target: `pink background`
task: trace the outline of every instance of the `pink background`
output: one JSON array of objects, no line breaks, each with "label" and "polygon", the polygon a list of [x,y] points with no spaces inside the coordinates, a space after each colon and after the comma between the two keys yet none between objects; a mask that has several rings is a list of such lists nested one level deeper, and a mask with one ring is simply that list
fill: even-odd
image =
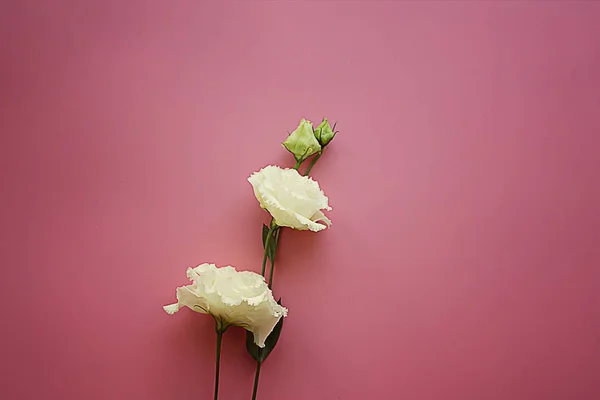
[{"label": "pink background", "polygon": [[[4,399],[212,399],[214,348],[213,320],[186,310],[170,318],[160,308],[175,299],[175,286],[186,284],[185,268],[208,260],[259,271],[262,252],[260,230],[267,217],[258,207],[246,176],[269,163],[291,166],[292,159],[279,144],[301,118],[338,120],[341,132],[313,172],[331,199],[333,228],[322,233],[284,231],[274,287],[290,310],[281,341],[264,368],[259,398],[288,400],[439,399],[475,400],[600,399],[600,2],[287,2],[47,1],[0,2],[1,227],[2,305],[0,396]],[[235,328],[224,339],[221,400],[250,399],[254,365],[243,349],[244,332]]]}]

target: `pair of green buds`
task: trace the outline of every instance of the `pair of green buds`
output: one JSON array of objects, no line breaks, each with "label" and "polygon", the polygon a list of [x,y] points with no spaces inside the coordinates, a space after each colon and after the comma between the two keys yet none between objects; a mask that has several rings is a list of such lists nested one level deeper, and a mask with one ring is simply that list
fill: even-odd
[{"label": "pair of green buds", "polygon": [[334,137],[337,132],[335,130],[335,123],[333,129],[325,117],[319,126],[314,128],[311,122],[303,118],[296,130],[292,132],[282,144],[289,152],[293,154],[297,162],[302,162],[314,154],[321,152],[325,147]]}]

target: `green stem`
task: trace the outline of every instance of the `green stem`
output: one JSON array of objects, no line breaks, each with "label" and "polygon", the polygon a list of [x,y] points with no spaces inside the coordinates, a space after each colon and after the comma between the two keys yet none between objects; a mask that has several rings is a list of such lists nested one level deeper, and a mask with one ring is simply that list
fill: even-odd
[{"label": "green stem", "polygon": [[268,256],[268,251],[271,239],[273,235],[273,232],[277,229],[277,225],[273,225],[272,222],[266,238],[265,240],[264,251],[261,273],[262,276],[265,276],[266,268],[266,263]]},{"label": "green stem", "polygon": [[262,363],[258,361],[257,364],[255,375],[253,391],[252,398],[252,400],[256,400],[258,386],[260,373]]},{"label": "green stem", "polygon": [[217,326],[216,333],[217,333],[216,352],[215,378],[214,399],[215,400],[219,399],[218,398],[220,368],[221,348],[222,338],[224,331],[223,329]]},{"label": "green stem", "polygon": [[[271,268],[270,270],[268,284],[269,288],[272,288],[273,280],[273,276],[275,263],[277,248],[279,246],[277,246],[276,246],[273,251],[273,258],[271,261]],[[279,242],[279,238],[281,231],[281,229],[277,229],[277,231],[275,234],[276,238],[275,238],[277,245],[278,245]]]},{"label": "green stem", "polygon": [[304,175],[306,176],[308,175],[315,164],[321,156],[322,154],[322,152],[319,152],[312,160],[307,169]]},{"label": "green stem", "polygon": [[[276,243],[278,245],[281,229],[277,225],[273,225],[273,219],[270,224],[270,228],[265,239],[265,248],[262,266],[262,275],[265,276],[266,262],[268,255],[268,250],[270,241],[274,232]],[[257,362],[253,389],[252,400],[256,400],[258,386],[262,362]],[[277,251],[277,245],[274,249],[273,259],[271,261],[271,269],[269,275],[268,285],[272,289],[275,260],[275,256]],[[315,164],[321,156],[323,152],[319,152],[312,160],[307,170],[304,175],[307,176]],[[303,161],[296,161],[294,169],[298,170]]]}]

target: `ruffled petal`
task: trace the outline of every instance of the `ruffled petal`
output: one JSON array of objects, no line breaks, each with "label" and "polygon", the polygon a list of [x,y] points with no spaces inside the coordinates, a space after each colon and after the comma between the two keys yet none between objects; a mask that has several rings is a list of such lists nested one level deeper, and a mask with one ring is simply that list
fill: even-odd
[{"label": "ruffled petal", "polygon": [[319,210],[313,215],[312,220],[314,222],[316,222],[323,221],[327,227],[330,227],[332,223],[330,219],[328,218]]},{"label": "ruffled petal", "polygon": [[210,306],[204,298],[197,296],[192,287],[193,285],[178,287],[176,292],[177,298],[177,303],[171,304],[163,307],[166,313],[171,315],[179,311],[182,307],[186,306],[193,310],[197,312],[204,313],[210,313]]}]

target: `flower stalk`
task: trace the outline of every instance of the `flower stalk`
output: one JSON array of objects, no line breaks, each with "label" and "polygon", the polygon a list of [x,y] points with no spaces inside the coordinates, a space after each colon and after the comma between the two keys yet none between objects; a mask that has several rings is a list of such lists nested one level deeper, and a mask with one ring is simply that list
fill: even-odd
[{"label": "flower stalk", "polygon": [[[261,274],[264,278],[265,277],[266,269],[266,263],[268,256],[268,252],[271,245],[271,241],[273,238],[274,233],[278,228],[278,226],[273,223],[273,220],[270,225],[269,230],[266,237],[264,245],[265,249],[262,263]],[[277,245],[277,242],[274,243]]]},{"label": "flower stalk", "polygon": [[317,153],[315,157],[313,158],[306,171],[304,174],[304,176],[308,176],[313,167],[321,156],[322,155],[322,151],[318,153]]},{"label": "flower stalk", "polygon": [[222,337],[225,329],[222,330],[217,327],[216,331],[217,335],[216,344],[216,351],[215,374],[215,379],[214,396],[214,400],[218,400],[219,383],[220,373],[220,365],[221,351]]},{"label": "flower stalk", "polygon": [[275,245],[273,248],[271,263],[271,266],[269,276],[268,284],[269,288],[272,288],[273,282],[273,276],[275,264],[275,258],[279,242],[279,238],[281,231],[282,230],[278,227],[276,228],[275,239]]},{"label": "flower stalk", "polygon": [[261,366],[262,366],[262,362],[258,361],[257,364],[255,375],[253,390],[252,396],[252,400],[256,400],[258,386],[260,374]]},{"label": "flower stalk", "polygon": [[[262,267],[262,274],[266,279],[266,263],[268,256],[269,249],[271,245],[271,241],[274,237],[274,244],[272,252],[272,257],[270,260],[270,267],[269,278],[267,282],[270,289],[272,289],[273,283],[273,278],[276,254],[279,243],[279,237],[282,229],[274,223],[274,219],[271,219],[269,226],[269,230],[266,237],[264,245],[264,251]],[[262,361],[257,361],[256,366],[255,374],[252,397],[252,400],[256,400],[262,364]],[[307,176],[322,154],[322,150],[313,158],[307,170],[304,175]],[[303,161],[296,161],[294,169],[298,170]],[[214,400],[217,400],[216,396]]]}]

